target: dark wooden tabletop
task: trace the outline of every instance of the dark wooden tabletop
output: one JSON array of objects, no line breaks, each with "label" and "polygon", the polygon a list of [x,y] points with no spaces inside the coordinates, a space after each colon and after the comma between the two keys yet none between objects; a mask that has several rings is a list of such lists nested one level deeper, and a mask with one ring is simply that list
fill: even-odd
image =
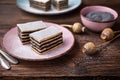
[{"label": "dark wooden tabletop", "polygon": [[[10,65],[12,66],[11,70],[4,70],[0,65],[0,77],[6,79],[6,77],[12,78],[17,77],[18,80],[20,76],[25,78],[30,77],[70,77],[97,76],[120,76],[120,38],[119,38],[112,43],[106,48],[100,52],[95,56],[87,56],[87,55],[82,53],[81,50],[83,44],[89,41],[91,41],[95,42],[96,45],[98,45],[104,42],[99,37],[100,34],[95,33],[90,31],[87,32],[82,34],[74,34],[75,38],[75,44],[72,50],[67,54],[59,58],[47,61],[29,61],[19,60],[20,63],[17,65]],[[117,11],[119,14],[120,10],[120,0],[84,0],[82,1],[82,5],[76,9],[68,13],[60,15],[46,16],[40,15],[36,15],[25,12],[18,8],[16,4],[16,0],[0,0],[0,41],[2,44],[2,39],[5,33],[15,26],[18,23],[27,22],[31,21],[42,20],[48,22],[60,24],[65,23],[69,24],[73,24],[75,22],[81,22],[80,19],[79,13],[82,8],[86,6],[93,5],[101,5],[110,7]],[[113,28],[114,30],[118,30],[120,26],[120,19],[118,18],[117,22]]]}]

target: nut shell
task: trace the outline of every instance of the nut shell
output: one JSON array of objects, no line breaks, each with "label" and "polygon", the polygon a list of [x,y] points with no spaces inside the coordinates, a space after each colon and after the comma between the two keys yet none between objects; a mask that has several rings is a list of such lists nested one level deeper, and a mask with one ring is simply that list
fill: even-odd
[{"label": "nut shell", "polygon": [[83,46],[82,51],[82,52],[88,55],[92,55],[96,53],[97,49],[94,43],[92,42],[88,42]]},{"label": "nut shell", "polygon": [[113,39],[114,35],[114,33],[112,29],[110,28],[105,28],[102,32],[100,36],[102,40],[108,41],[112,39]]}]

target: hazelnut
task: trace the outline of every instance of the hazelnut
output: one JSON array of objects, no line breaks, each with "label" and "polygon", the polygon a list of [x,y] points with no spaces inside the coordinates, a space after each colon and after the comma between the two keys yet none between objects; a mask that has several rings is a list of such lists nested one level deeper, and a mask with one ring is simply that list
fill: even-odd
[{"label": "hazelnut", "polygon": [[112,39],[113,39],[114,35],[115,37],[113,30],[110,28],[105,28],[102,32],[100,36],[101,38],[102,39],[106,41],[108,41]]},{"label": "hazelnut", "polygon": [[72,27],[72,31],[76,33],[81,33],[82,31],[82,27],[84,27],[80,24],[82,23],[77,22],[75,23],[74,23]]},{"label": "hazelnut", "polygon": [[84,53],[90,55],[92,55],[96,53],[97,49],[94,43],[92,42],[88,42],[83,46],[82,51]]},{"label": "hazelnut", "polygon": [[72,25],[65,24],[61,24],[61,26],[67,27],[71,29],[73,29],[71,30],[75,33],[79,33],[84,32],[85,28],[86,27],[83,27],[81,23],[77,22]]}]

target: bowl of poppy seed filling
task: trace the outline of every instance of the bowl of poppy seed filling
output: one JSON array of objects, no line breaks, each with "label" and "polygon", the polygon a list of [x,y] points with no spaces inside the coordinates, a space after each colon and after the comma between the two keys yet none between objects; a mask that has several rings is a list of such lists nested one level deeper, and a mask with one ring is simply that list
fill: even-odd
[{"label": "bowl of poppy seed filling", "polygon": [[118,17],[118,13],[114,10],[108,7],[102,6],[89,6],[84,8],[80,11],[80,15],[81,21],[85,27],[86,27],[92,31],[96,32],[100,32],[107,27],[112,27],[116,21]]}]

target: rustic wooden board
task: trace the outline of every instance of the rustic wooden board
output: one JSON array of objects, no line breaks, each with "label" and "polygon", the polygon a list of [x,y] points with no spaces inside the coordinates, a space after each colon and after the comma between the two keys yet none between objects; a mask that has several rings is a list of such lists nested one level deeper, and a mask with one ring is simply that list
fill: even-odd
[{"label": "rustic wooden board", "polygon": [[[61,77],[68,76],[66,77],[74,76],[72,77],[87,76],[99,76],[97,75],[104,76],[120,76],[120,38],[116,40],[109,46],[100,52],[95,56],[87,56],[81,52],[81,49],[84,43],[85,43],[88,41],[92,41],[96,43],[97,45],[103,43],[103,41],[99,38],[99,34],[98,34],[88,31],[87,33],[81,34],[74,34],[75,38],[75,43],[74,47],[69,54],[59,58],[47,61],[38,62],[34,62],[19,60],[21,62],[17,65],[12,65],[12,69],[7,71],[7,70],[2,69],[0,65],[0,77],[6,77],[4,76],[15,77]],[[80,9],[87,5],[98,5],[96,4],[104,5],[108,6],[114,9],[119,13],[120,7],[119,8],[120,1],[118,0],[102,0],[95,1],[91,0],[83,0],[83,2],[82,6],[71,12],[63,15],[49,16],[42,16],[38,15],[30,14],[19,9],[15,4],[15,0],[0,0],[0,42],[2,42],[2,39],[4,34],[18,23],[32,21],[39,20],[43,20],[43,21],[55,23],[60,24],[65,23],[72,24],[75,22],[76,22],[80,21],[79,14]],[[119,25],[120,20],[118,20],[115,28],[112,29],[117,30],[120,25],[120,23]]]}]

